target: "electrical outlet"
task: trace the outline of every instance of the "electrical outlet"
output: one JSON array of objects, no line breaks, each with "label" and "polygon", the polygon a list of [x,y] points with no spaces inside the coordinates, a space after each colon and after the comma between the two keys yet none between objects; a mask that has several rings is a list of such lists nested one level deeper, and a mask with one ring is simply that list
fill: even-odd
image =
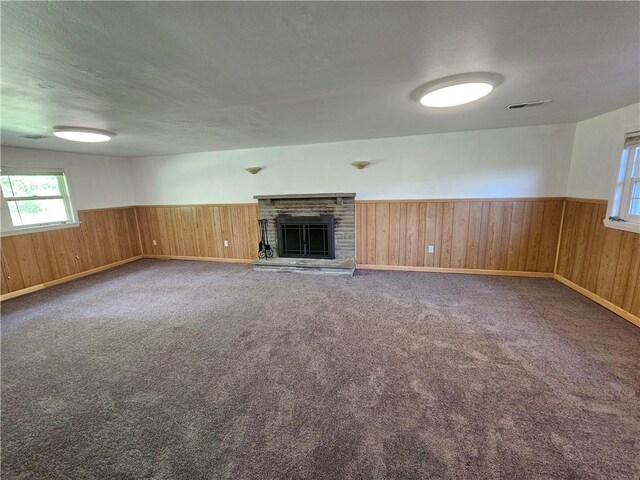
[{"label": "electrical outlet", "polygon": [[228,247],[229,245],[229,244],[228,240],[224,240],[224,247]]},{"label": "electrical outlet", "polygon": [[157,245],[157,241],[155,239],[153,240],[152,241],[153,246],[156,246]]},{"label": "electrical outlet", "polygon": [[429,254],[433,254],[434,252],[434,245],[428,245],[428,252]]}]

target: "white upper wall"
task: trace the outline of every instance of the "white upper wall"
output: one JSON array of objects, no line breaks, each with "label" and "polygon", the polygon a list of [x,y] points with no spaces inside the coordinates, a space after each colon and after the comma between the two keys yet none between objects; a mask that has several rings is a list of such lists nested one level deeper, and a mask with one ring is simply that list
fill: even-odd
[{"label": "white upper wall", "polygon": [[610,199],[616,182],[616,178],[626,133],[640,130],[640,103],[623,108],[577,123],[570,167],[570,172],[566,196],[583,198]]},{"label": "white upper wall", "polygon": [[[135,203],[139,205],[253,202],[253,194],[271,194],[339,192],[355,192],[358,199],[479,198],[565,196],[575,127],[574,123],[536,126],[354,141],[297,146],[226,151],[137,158],[132,160]],[[349,164],[355,161],[369,161],[373,164],[361,172]],[[252,176],[243,169],[251,166],[265,166],[264,170]]]},{"label": "white upper wall", "polygon": [[[8,147],[2,147],[2,165],[60,168],[66,171],[75,207],[79,210],[129,205],[220,203],[254,202],[253,195],[294,193],[355,192],[358,199],[484,198],[565,196],[575,125],[560,124],[538,126],[389,138],[298,146],[197,153],[132,159]],[[364,170],[357,170],[349,164],[357,160],[371,161],[371,166]],[[252,166],[266,167],[258,175],[251,175],[243,169]]]},{"label": "white upper wall", "polygon": [[132,205],[134,203],[130,164],[131,160],[121,158],[43,150],[7,147],[3,146],[1,150],[1,166],[59,168],[64,169],[67,179],[74,208],[78,210]]},{"label": "white upper wall", "polygon": [[[211,152],[131,159],[11,147],[1,147],[1,165],[62,168],[66,171],[75,207],[79,210],[131,205],[253,202],[253,194],[268,194],[338,192],[356,192],[359,199],[479,198],[565,196],[608,199],[613,189],[625,133],[640,130],[640,104],[635,104],[577,123],[474,131],[284,147]],[[373,162],[369,168],[358,172],[350,163],[360,160]],[[251,166],[265,166],[259,174],[251,175],[243,170]]]}]

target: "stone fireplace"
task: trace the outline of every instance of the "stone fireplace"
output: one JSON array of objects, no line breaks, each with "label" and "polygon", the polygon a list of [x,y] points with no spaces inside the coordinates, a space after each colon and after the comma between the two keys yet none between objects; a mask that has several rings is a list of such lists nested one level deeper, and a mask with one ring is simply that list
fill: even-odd
[{"label": "stone fireplace", "polygon": [[273,258],[260,258],[254,264],[255,270],[297,271],[307,273],[324,273],[352,275],[355,268],[355,193],[324,193],[322,194],[265,195],[254,196],[259,202],[259,218],[266,220],[268,238],[273,254]]}]

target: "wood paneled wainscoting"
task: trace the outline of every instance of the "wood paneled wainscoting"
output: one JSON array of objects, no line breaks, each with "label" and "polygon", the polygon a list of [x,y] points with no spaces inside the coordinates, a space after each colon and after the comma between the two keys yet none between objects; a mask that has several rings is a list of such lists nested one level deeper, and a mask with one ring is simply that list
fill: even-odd
[{"label": "wood paneled wainscoting", "polygon": [[557,279],[630,321],[640,327],[640,234],[604,227],[603,220],[606,216],[607,208],[607,200],[582,200],[568,198],[566,203],[556,270]]},{"label": "wood paneled wainscoting", "polygon": [[[358,268],[391,268],[433,271],[538,276],[553,277],[558,238],[562,216],[564,198],[532,199],[446,200],[400,201],[359,201],[356,207],[356,252]],[[434,253],[428,253],[427,245],[434,245]]]},{"label": "wood paneled wainscoting", "polygon": [[2,267],[1,284],[2,299],[23,294],[86,275],[141,258],[141,252],[134,207],[124,207],[93,210],[78,211],[80,226],[35,233],[29,233],[3,237],[0,242],[1,262]]},{"label": "wood paneled wainscoting", "polygon": [[[606,201],[556,198],[522,199],[375,201],[356,202],[356,255],[358,268],[388,269],[553,277],[639,326],[640,320],[640,235],[604,227],[602,221],[606,214]],[[30,292],[143,257],[250,262],[255,259],[259,240],[257,203],[243,204],[144,206],[79,211],[80,227],[3,237],[1,245],[2,279],[2,300]],[[428,245],[434,245],[434,252],[429,254]]]},{"label": "wood paneled wainscoting", "polygon": [[256,259],[259,239],[258,220],[258,203],[246,204],[195,205],[157,206],[140,206],[136,207],[144,256],[154,258],[179,258],[186,259],[235,261],[248,263]]}]

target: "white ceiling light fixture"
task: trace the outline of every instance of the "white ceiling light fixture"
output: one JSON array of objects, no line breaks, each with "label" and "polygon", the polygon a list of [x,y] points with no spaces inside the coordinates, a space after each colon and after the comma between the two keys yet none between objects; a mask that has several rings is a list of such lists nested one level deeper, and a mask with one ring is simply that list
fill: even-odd
[{"label": "white ceiling light fixture", "polygon": [[53,135],[66,140],[77,142],[92,143],[105,142],[111,140],[116,134],[110,131],[81,127],[58,126],[53,129]]},{"label": "white ceiling light fixture", "polygon": [[419,102],[424,106],[436,108],[444,108],[457,106],[470,103],[486,96],[505,79],[500,75],[495,73],[485,72],[475,72],[450,76],[435,80],[420,86],[411,93],[411,98]]}]

